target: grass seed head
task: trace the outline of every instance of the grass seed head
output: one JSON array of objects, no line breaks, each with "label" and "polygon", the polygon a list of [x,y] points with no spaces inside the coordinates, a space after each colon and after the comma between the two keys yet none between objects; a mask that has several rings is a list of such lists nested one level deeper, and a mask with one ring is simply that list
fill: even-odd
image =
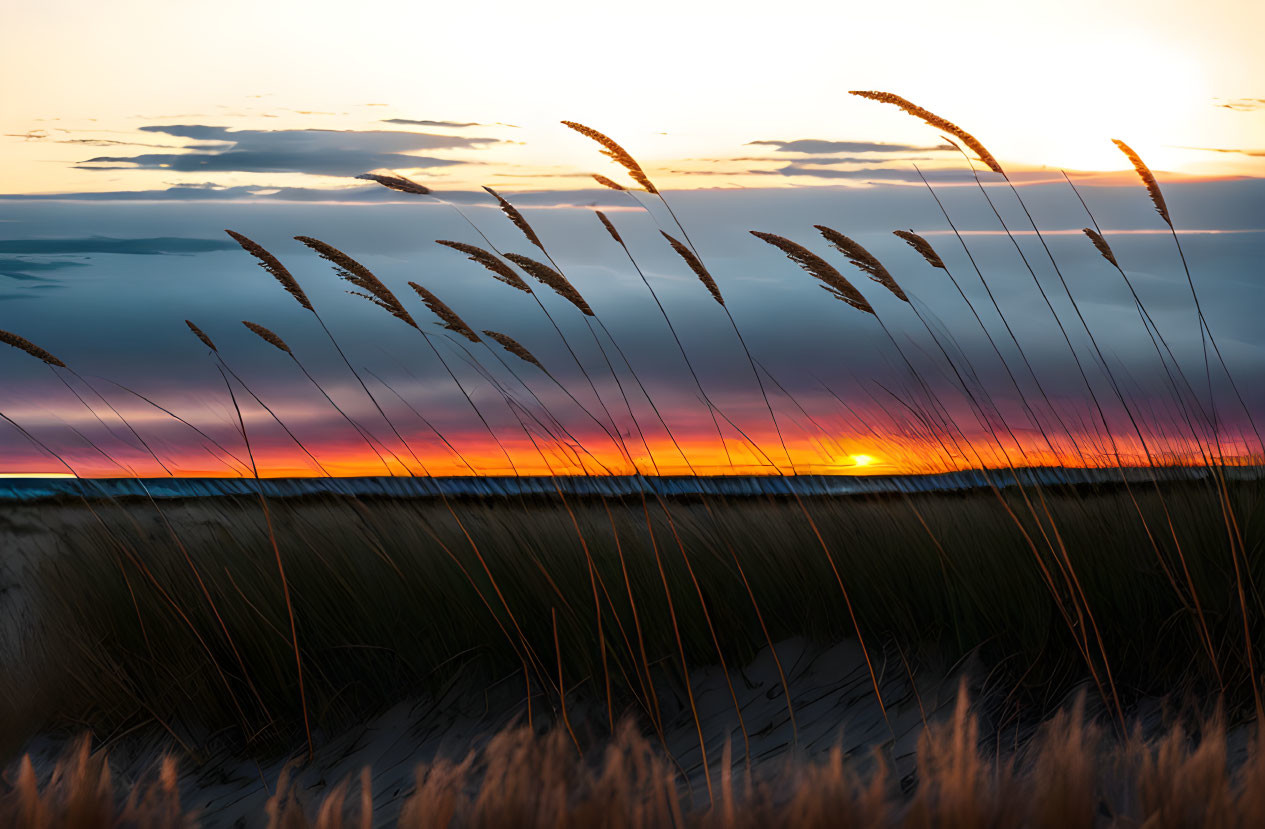
[{"label": "grass seed head", "polygon": [[511,221],[524,235],[531,243],[543,252],[544,246],[536,233],[518,209],[490,187],[484,186],[484,190],[496,199],[501,209]]},{"label": "grass seed head", "polygon": [[830,244],[841,252],[857,267],[868,275],[872,280],[886,288],[901,301],[909,302],[908,298],[889,271],[866,249],[854,240],[841,233],[823,225],[814,225]]},{"label": "grass seed head", "polygon": [[24,338],[6,331],[0,331],[0,342],[21,350],[47,364],[58,367],[66,367],[65,363],[60,360],[47,351],[32,343]]},{"label": "grass seed head", "polygon": [[279,335],[261,325],[247,321],[242,321],[243,325],[266,342],[286,353],[292,355],[292,350]]},{"label": "grass seed head", "polygon": [[661,233],[673,249],[687,264],[714,298],[721,306],[725,305],[724,299],[715,281],[697,255],[678,240],[662,230]]},{"label": "grass seed head", "polygon": [[1156,177],[1142,159],[1131,147],[1121,140],[1113,139],[1113,142],[1130,161],[1147,189],[1150,197],[1157,212],[1167,224],[1172,225],[1170,215],[1164,198]]},{"label": "grass seed head", "polygon": [[218,349],[210,338],[199,327],[189,320],[185,320],[187,326],[198,339],[214,352],[218,353]]},{"label": "grass seed head", "polygon": [[610,189],[618,191],[627,191],[627,188],[622,185],[603,175],[597,174],[592,174],[593,179],[599,184]]},{"label": "grass seed head", "polygon": [[1102,235],[1093,229],[1089,228],[1083,228],[1083,231],[1100,253],[1110,264],[1119,269],[1120,266],[1112,250]]},{"label": "grass seed head", "polygon": [[437,240],[437,244],[445,246],[466,254],[470,260],[481,265],[493,274],[494,278],[510,286],[522,291],[531,293],[530,286],[512,269],[491,252],[470,244],[446,240]]},{"label": "grass seed head", "polygon": [[923,237],[910,230],[897,230],[892,233],[908,244],[923,257],[930,266],[937,269],[948,270],[943,261],[928,241]]},{"label": "grass seed head", "polygon": [[483,333],[498,343],[506,350],[512,354],[527,362],[537,366],[543,370],[543,366],[531,352],[517,341],[511,337],[505,334],[489,330],[484,330]]},{"label": "grass seed head", "polygon": [[753,230],[751,234],[782,251],[789,258],[821,282],[823,286],[832,296],[861,311],[873,314],[873,308],[859,291],[846,278],[827,262],[801,245],[781,236]]},{"label": "grass seed head", "polygon": [[313,306],[297,281],[278,259],[260,245],[247,237],[232,230],[224,231],[231,237],[247,252],[256,258],[260,266],[277,280],[287,292],[291,294],[301,306],[310,311],[314,311]]},{"label": "grass seed head", "polygon": [[429,290],[414,282],[408,282],[409,286],[415,291],[425,304],[442,322],[444,328],[454,331],[472,342],[479,343],[479,338],[467,323],[460,316]]},{"label": "grass seed head", "polygon": [[506,253],[505,257],[521,268],[531,276],[552,289],[558,294],[573,304],[586,316],[595,316],[595,314],[579,292],[564,276],[549,266],[525,256],[513,253]]},{"label": "grass seed head", "polygon": [[624,245],[622,238],[613,224],[603,211],[594,211],[612,239],[621,245]]},{"label": "grass seed head", "polygon": [[996,173],[1005,175],[1004,170],[994,156],[972,135],[948,120],[912,103],[908,100],[892,93],[876,91],[851,91],[850,94],[882,103],[894,105],[932,127],[956,136],[972,150],[986,166]]},{"label": "grass seed head", "polygon": [[[603,148],[602,152],[627,170],[631,178],[650,194],[658,194],[658,191],[635,159],[623,148],[608,136],[594,129],[578,123],[564,120],[562,124],[599,144]],[[625,189],[619,186],[614,189]]]},{"label": "grass seed head", "polygon": [[363,174],[356,176],[357,179],[373,181],[389,189],[405,193],[417,195],[427,195],[431,193],[430,189],[420,184],[401,176],[392,176],[373,174]]},{"label": "grass seed head", "polygon": [[363,265],[333,246],[311,237],[303,236],[293,237],[334,265],[340,277],[356,286],[359,291],[348,291],[349,294],[367,299],[384,310],[413,327],[418,328],[417,324],[398,299],[382,281]]}]

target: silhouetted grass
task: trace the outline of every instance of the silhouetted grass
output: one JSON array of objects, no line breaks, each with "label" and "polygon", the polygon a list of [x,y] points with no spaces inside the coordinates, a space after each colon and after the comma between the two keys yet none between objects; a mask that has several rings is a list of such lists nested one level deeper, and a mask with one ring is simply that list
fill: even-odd
[{"label": "silhouetted grass", "polygon": [[[556,610],[566,688],[577,694],[599,694],[602,681],[591,576],[578,539],[585,538],[593,564],[615,691],[624,710],[654,715],[639,675],[648,671],[658,686],[681,682],[669,667],[677,646],[657,568],[662,565],[688,663],[714,664],[717,646],[737,665],[767,643],[727,548],[737,557],[774,641],[795,635],[827,643],[856,635],[827,561],[794,503],[755,499],[706,504],[674,499],[662,513],[629,503],[540,499],[527,506],[474,498],[457,503],[469,541],[446,507],[434,501],[321,498],[269,500],[274,530],[286,568],[313,721],[327,734],[411,694],[438,689],[457,672],[491,681],[522,671],[526,654],[547,666],[555,663],[551,616]],[[142,726],[169,730],[192,742],[214,733],[231,744],[288,744],[301,726],[290,625],[265,522],[256,502],[227,498],[167,502],[164,517],[178,527],[197,571],[169,548],[147,502],[96,505],[101,524],[75,503],[29,506],[62,527],[60,550],[35,562],[31,586],[39,620],[26,660],[36,674],[7,692],[32,714],[3,724],[7,742],[48,726],[88,727],[102,736]],[[804,500],[851,591],[858,623],[879,650],[895,648],[944,665],[975,649],[1023,695],[1055,699],[1084,676],[1083,655],[1016,524],[1003,517],[989,494],[928,495]],[[1122,695],[1222,691],[1203,653],[1198,623],[1187,601],[1172,591],[1125,493],[1108,486],[1096,492],[1050,487],[1045,495],[1098,624]],[[1168,484],[1165,493],[1209,627],[1230,706],[1249,700],[1232,563],[1223,548],[1217,495],[1207,483]],[[1265,503],[1257,483],[1240,483],[1229,490],[1252,551],[1265,544]],[[672,538],[669,512],[713,621],[715,640],[681,557],[656,554],[650,542]],[[532,684],[556,694],[556,679],[532,666]],[[1265,575],[1255,557],[1250,582],[1254,598]],[[1158,513],[1158,499],[1138,494],[1143,510]],[[226,694],[220,673],[231,678],[235,701]],[[1017,491],[1003,493],[1021,516]]]},{"label": "silhouetted grass", "polygon": [[[175,500],[87,498],[2,508],[58,528],[55,550],[15,550],[23,560],[21,630],[20,675],[0,676],[0,757],[34,733],[88,733],[108,741],[155,733],[198,763],[210,748],[278,756],[305,739],[310,761],[319,742],[404,699],[521,681],[524,718],[563,725],[547,735],[511,728],[465,759],[427,764],[398,816],[403,826],[592,824],[729,826],[891,824],[914,826],[1176,824],[1202,817],[1249,826],[1265,818],[1265,759],[1251,751],[1239,768],[1227,767],[1225,723],[1262,715],[1257,669],[1264,616],[1265,486],[1254,474],[1229,481],[1207,345],[1256,429],[1207,325],[1189,268],[1184,268],[1200,329],[1209,399],[1206,411],[1137,293],[1131,295],[1205,466],[1202,480],[1160,481],[1161,444],[1187,435],[1126,396],[1020,193],[983,143],[957,125],[891,93],[857,92],[957,137],[1010,186],[1092,347],[1085,361],[977,172],[974,179],[1058,328],[1098,420],[1075,434],[1046,390],[973,257],[970,262],[1045,406],[1035,410],[986,324],[929,242],[911,230],[896,232],[957,288],[1053,457],[1066,440],[1079,460],[1119,467],[1119,482],[1075,487],[1021,482],[1017,469],[1031,461],[950,330],[941,339],[922,304],[867,249],[839,231],[816,225],[831,245],[915,314],[958,384],[943,394],[869,299],[825,258],[784,236],[751,230],[813,275],[831,295],[875,321],[913,383],[878,404],[948,466],[978,462],[987,486],[974,491],[855,497],[566,497],[548,455],[558,451],[573,468],[604,467],[525,382],[539,370],[611,439],[632,471],[643,470],[576,348],[599,353],[654,474],[660,467],[620,374],[629,376],[689,471],[695,469],[619,344],[522,212],[494,189],[484,188],[546,262],[497,250],[462,210],[402,176],[363,176],[400,193],[432,198],[457,210],[492,250],[441,240],[536,301],[594,395],[601,419],[510,334],[483,333],[524,362],[519,374],[477,332],[477,307],[459,313],[419,283],[407,283],[444,328],[487,350],[536,404],[526,402],[459,339],[418,322],[397,294],[362,263],[324,241],[297,235],[363,297],[418,332],[517,476],[514,458],[434,338],[453,347],[507,408],[549,472],[555,495],[498,499],[312,497],[280,499],[225,497]],[[985,759],[964,695],[952,720],[922,733],[916,780],[894,780],[879,761],[860,766],[836,753],[734,782],[733,746],[707,744],[691,669],[720,665],[749,762],[751,753],[734,671],[772,649],[794,734],[792,695],[773,643],[793,636],[824,644],[856,640],[880,708],[884,673],[912,664],[942,671],[972,655],[1004,694],[997,716],[1033,728],[1088,677],[1116,729],[1110,740],[1077,709],[1053,716],[1036,740]],[[115,787],[104,758],[81,743],[46,780],[27,762],[0,786],[0,820],[35,826],[125,823],[184,825],[173,761],[164,761],[153,783]],[[678,338],[682,361],[729,458],[722,418],[775,475],[796,474],[779,417],[720,285],[665,198],[633,156],[607,135],[569,120],[667,211],[684,241],[659,231],[726,314],[787,460],[784,470],[711,399]],[[277,257],[241,233],[228,232],[317,321],[413,466],[345,412],[272,329],[247,321],[249,330],[290,357],[389,472],[430,473],[366,385],[299,284]],[[370,824],[366,783],[352,809],[343,783],[308,804],[283,778],[266,816],[273,826]],[[666,696],[687,698],[711,810],[702,810],[669,758],[642,737],[654,731],[663,746]],[[1123,738],[1136,702],[1184,696],[1204,718],[1197,742],[1175,730],[1150,742]],[[1101,371],[1144,451],[1151,486],[1134,488],[1090,376]],[[46,364],[109,433],[113,430],[61,371],[87,386],[164,470],[164,460],[109,401],[58,357],[16,334],[0,331],[0,341]],[[223,374],[252,476],[259,478],[233,379],[324,473],[322,463],[226,363],[207,334],[188,322]],[[518,269],[551,289],[583,316],[592,343],[573,344]],[[1120,141],[1175,242],[1179,240],[1154,174]],[[597,214],[649,291],[674,338],[670,315],[613,223]],[[952,414],[959,391],[1001,455]],[[1092,245],[1133,286],[1100,230],[1085,229]],[[22,424],[0,416],[77,477],[79,472]],[[766,369],[768,378],[829,441],[833,438]],[[658,224],[636,192],[598,174],[597,183],[624,192]],[[927,186],[968,257],[972,253],[928,181]],[[423,412],[378,379],[429,426]],[[998,425],[1020,454],[1013,462]],[[572,718],[587,707],[606,716]],[[444,435],[434,432],[475,473]]]},{"label": "silhouetted grass", "polygon": [[[372,770],[366,766],[356,778],[336,781],[315,794],[300,787],[283,771],[256,822],[271,829],[370,827],[388,821],[405,829],[444,829],[453,825],[479,827],[689,827],[724,829],[779,827],[981,827],[1204,826],[1249,827],[1265,823],[1265,754],[1254,739],[1242,753],[1231,748],[1235,737],[1218,717],[1196,723],[1194,730],[1177,725],[1150,738],[1113,739],[1084,718],[1080,702],[1052,716],[1023,749],[989,753],[978,745],[979,724],[962,691],[952,715],[927,727],[918,738],[915,773],[899,780],[880,756],[857,759],[836,747],[818,760],[800,758],[755,776],[741,774],[726,744],[720,764],[716,796],[710,803],[690,797],[669,760],[627,723],[606,745],[581,754],[562,727],[540,735],[525,727],[508,728],[465,756],[441,757],[416,767],[414,788],[389,808],[375,808]],[[195,825],[200,815],[182,807],[177,762],[166,756],[147,776],[132,784],[115,782],[105,751],[92,752],[86,738],[70,749],[51,772],[43,777],[24,759],[12,781],[0,785],[0,823],[31,828],[127,825],[166,829]]]}]

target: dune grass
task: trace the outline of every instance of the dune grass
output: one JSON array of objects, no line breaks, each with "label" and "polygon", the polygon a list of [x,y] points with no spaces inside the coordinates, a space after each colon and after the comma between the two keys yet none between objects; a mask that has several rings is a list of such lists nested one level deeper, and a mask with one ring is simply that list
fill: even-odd
[{"label": "dune grass", "polygon": [[[646,681],[680,683],[679,646],[692,666],[716,663],[718,645],[732,664],[741,664],[768,642],[751,608],[754,596],[773,641],[795,636],[826,643],[853,637],[853,625],[814,534],[790,499],[673,500],[660,512],[639,503],[540,498],[527,506],[477,498],[459,502],[463,528],[434,500],[318,498],[270,500],[270,514],[289,588],[313,721],[328,734],[409,695],[439,688],[459,670],[475,684],[529,671],[531,685],[557,699],[559,661],[568,694],[602,695],[602,646],[619,710],[654,719]],[[104,737],[148,724],[194,744],[210,735],[244,747],[286,746],[302,732],[290,624],[266,526],[256,502],[227,499],[168,501],[163,515],[178,527],[195,567],[171,550],[150,504],[141,501],[96,504],[97,520],[75,503],[29,507],[60,523],[60,551],[36,563],[30,586],[39,623],[25,660],[37,674],[7,692],[33,714],[6,725],[10,745],[24,728],[85,727]],[[949,663],[974,650],[1014,685],[1018,699],[1056,699],[1085,677],[1084,639],[1067,623],[1018,527],[1001,516],[992,495],[976,493],[804,500],[852,594],[856,623],[877,648]],[[1224,691],[1233,711],[1250,700],[1232,563],[1219,542],[1218,496],[1207,482],[1166,485],[1166,506],[1173,515],[1218,659],[1211,665],[1191,603],[1172,591],[1164,568],[1140,531],[1132,499],[1116,487],[1051,489],[1046,497],[1104,641],[1102,653],[1124,698],[1189,691],[1211,699]],[[1265,518],[1262,486],[1249,480],[1230,490],[1251,550],[1262,549]],[[1253,556],[1249,595],[1259,596],[1262,562]],[[1159,512],[1158,496],[1143,493],[1137,500],[1151,516]],[[1018,507],[1019,493],[1008,489],[1003,496]],[[695,580],[713,623],[709,628]]]},{"label": "dune grass", "polygon": [[[753,827],[1006,827],[1251,827],[1265,822],[1265,752],[1216,718],[1149,737],[1114,738],[1084,718],[1080,702],[1052,716],[1022,750],[987,754],[978,745],[979,723],[962,691],[952,715],[926,728],[918,740],[915,773],[898,779],[880,757],[856,759],[835,748],[818,760],[797,759],[758,776],[744,775],[725,745],[715,800],[708,805],[686,796],[669,761],[635,728],[626,723],[606,746],[580,754],[562,727],[539,734],[523,726],[504,729],[475,751],[418,765],[413,789],[388,807],[375,810],[372,768],[314,794],[297,787],[284,771],[256,822],[271,829],[363,829],[388,821],[405,829],[439,829],[453,825],[483,827],[689,827],[725,829]],[[84,739],[72,747],[50,773],[42,777],[24,759],[7,791],[0,789],[0,823],[35,829],[125,825],[169,829],[197,825],[199,814],[182,806],[177,761],[169,755],[137,781],[113,779],[108,756]]]},{"label": "dune grass", "polygon": [[[1265,762],[1254,752],[1227,766],[1226,725],[1263,716],[1260,686],[1265,486],[1256,475],[1228,477],[1229,465],[1260,462],[1249,440],[1232,440],[1213,391],[1218,366],[1255,434],[1257,428],[1213,337],[1156,177],[1119,141],[1176,244],[1200,330],[1204,377],[1186,375],[1092,217],[1085,236],[1126,282],[1168,382],[1169,421],[1125,394],[1018,190],[982,142],[955,124],[891,93],[859,92],[955,137],[1010,189],[1045,252],[1090,347],[1077,346],[965,150],[961,152],[1056,326],[1097,416],[1073,430],[1076,401],[1052,401],[974,258],[971,265],[1038,393],[1030,399],[968,295],[957,286],[1049,453],[1119,470],[1118,483],[1076,486],[1019,483],[1016,468],[1032,463],[998,406],[1003,397],[983,376],[879,259],[842,232],[817,224],[827,243],[916,317],[939,351],[926,354],[829,261],[792,238],[751,230],[822,283],[848,324],[876,324],[875,343],[909,369],[898,389],[866,388],[894,424],[949,467],[991,467],[977,491],[860,497],[577,497],[563,494],[507,498],[270,498],[88,499],[3,507],[58,528],[55,550],[30,555],[21,586],[29,614],[15,673],[0,677],[0,760],[34,733],[88,733],[112,745],[134,734],[156,734],[196,764],[212,749],[281,757],[302,740],[309,747],[406,698],[520,681],[525,719],[556,723],[553,732],[508,729],[464,759],[426,765],[398,817],[402,825],[586,825],[599,817],[617,825],[833,825],[846,813],[859,825],[1177,825],[1202,813],[1245,826],[1265,816],[1256,786],[1265,779]],[[531,294],[593,395],[584,402],[509,332],[482,332],[521,361],[513,368],[478,333],[477,308],[456,310],[417,282],[403,299],[365,265],[327,242],[296,236],[366,300],[423,335],[418,352],[437,361],[516,475],[518,468],[487,411],[503,404],[552,474],[550,456],[577,470],[611,472],[526,383],[541,372],[613,443],[629,471],[660,473],[651,438],[657,422],[691,475],[695,468],[615,338],[520,209],[488,187],[501,211],[546,262],[498,250],[463,211],[408,178],[368,174],[379,185],[455,208],[492,250],[443,239],[506,286]],[[857,642],[880,708],[883,671],[977,659],[1003,694],[997,715],[1045,735],[985,761],[965,696],[951,720],[923,733],[916,779],[901,781],[839,755],[796,761],[772,776],[734,781],[734,758],[750,752],[735,684],[753,655],[793,636],[817,643]],[[777,438],[761,446],[712,401],[679,339],[682,362],[727,456],[739,446],[774,476],[796,474],[784,429],[805,425],[771,402],[776,387],[829,444],[832,437],[752,354],[718,282],[663,193],[625,148],[594,128],[566,121],[628,174],[638,191],[597,174],[597,183],[626,193],[719,306]],[[172,759],[125,794],[85,740],[44,780],[26,763],[0,786],[0,819],[34,825],[184,825]],[[254,321],[243,325],[293,360],[389,474],[430,475],[426,463],[384,411],[297,280],[273,254],[241,233],[228,233],[318,324],[395,440],[389,445],[340,407],[279,334]],[[710,810],[683,795],[673,764],[643,736],[663,730],[662,697],[680,692],[693,712]],[[365,785],[333,787],[308,803],[282,779],[266,816],[273,826],[369,824]],[[690,677],[696,668],[716,665],[725,678],[743,745],[707,745]],[[1188,700],[1201,732],[1127,737],[1136,702],[1160,696]],[[319,471],[322,462],[227,364],[206,332],[189,322],[223,376],[253,478],[259,478],[236,387],[266,411]],[[71,366],[19,335],[0,330],[0,342],[47,364],[109,433],[110,425],[59,371],[93,389]],[[589,337],[570,342],[522,271],[582,315]],[[1205,475],[1196,481],[1161,481],[1154,468],[1184,455],[1163,448],[1195,444]],[[675,339],[672,318],[612,222],[596,214],[642,280]],[[1116,436],[1094,389],[1104,378],[1132,429]],[[1152,475],[1130,479],[1120,443],[1136,437]],[[911,230],[896,233],[959,286],[931,244]],[[1085,685],[1097,721],[1079,708],[1051,716],[1057,701]],[[401,394],[381,380],[475,475],[480,471]],[[100,400],[164,470],[166,464],[118,409]],[[0,411],[0,416],[77,476],[51,445]],[[972,253],[929,181],[927,187],[968,258]],[[482,344],[509,376],[488,368],[467,344]],[[936,393],[928,376],[949,370],[957,385]],[[421,302],[442,325],[418,321],[405,303]],[[575,349],[606,367],[593,377]],[[653,207],[667,211],[675,236],[663,228]],[[570,710],[604,711],[573,724]],[[789,721],[796,717],[779,661]]]}]

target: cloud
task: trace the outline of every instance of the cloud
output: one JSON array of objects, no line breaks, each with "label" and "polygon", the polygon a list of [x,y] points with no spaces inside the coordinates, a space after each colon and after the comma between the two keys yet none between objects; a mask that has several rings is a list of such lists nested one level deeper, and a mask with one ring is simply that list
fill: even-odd
[{"label": "cloud", "polygon": [[397,202],[407,197],[376,185],[371,187],[327,188],[249,186],[222,187],[204,184],[181,184],[163,189],[74,192],[38,194],[0,194],[0,201],[82,201],[86,202],[109,201],[209,201],[264,200],[282,202]]},{"label": "cloud", "polygon": [[[792,163],[772,171],[750,170],[751,174],[773,174],[785,176],[800,176],[833,179],[878,180],[921,182],[916,171],[910,169],[873,167],[844,170],[833,168],[822,168]],[[971,172],[964,170],[930,170],[924,171],[929,179],[943,181],[963,181],[972,180]]]},{"label": "cloud", "polygon": [[[193,238],[185,237],[119,238],[95,236],[83,238],[22,239],[0,240],[0,253],[29,255],[103,253],[110,254],[141,255],[190,254],[232,249],[237,245],[230,240]],[[46,266],[57,266],[62,263],[42,263]]]},{"label": "cloud", "polygon": [[153,148],[162,148],[166,149],[173,148],[177,145],[137,142],[107,139],[90,139],[81,138],[77,139],[60,139],[54,143],[71,144],[98,147],[124,146]]},{"label": "cloud", "polygon": [[816,139],[799,139],[790,141],[778,140],[760,140],[748,142],[748,146],[775,146],[777,152],[783,152],[809,154],[830,154],[842,152],[857,153],[891,153],[926,152],[952,149],[946,145],[930,146],[920,146],[871,142],[836,141]]},{"label": "cloud", "polygon": [[19,281],[45,283],[50,281],[48,277],[41,275],[63,269],[86,266],[86,263],[66,260],[58,261],[32,261],[17,257],[0,256],[0,276]]},{"label": "cloud", "polygon": [[1207,152],[1237,154],[1244,155],[1250,157],[1265,157],[1265,149],[1247,149],[1225,148],[1197,147],[1185,147],[1185,149],[1193,149]]},{"label": "cloud", "polygon": [[[932,157],[926,156],[909,155],[878,159],[856,156],[814,156],[794,159],[793,164],[798,166],[805,165],[823,166],[827,165],[858,164],[868,165],[900,163],[918,161],[931,161]],[[782,159],[745,158],[735,160],[754,161],[785,161]]]},{"label": "cloud", "polygon": [[475,122],[460,122],[436,120],[417,120],[397,118],[382,119],[382,123],[401,125],[446,128],[467,128],[472,127],[491,126],[487,124]]},{"label": "cloud", "polygon": [[396,131],[276,130],[234,130],[227,127],[207,125],[141,126],[140,131],[189,139],[199,142],[172,153],[148,153],[131,156],[100,156],[85,160],[76,167],[87,170],[152,169],[186,172],[287,172],[329,176],[352,176],[369,170],[450,166],[469,162],[415,155],[415,150],[468,149],[492,143],[498,143],[498,139]]},{"label": "cloud", "polygon": [[1228,100],[1218,104],[1219,108],[1224,108],[1236,111],[1254,111],[1265,109],[1265,98],[1241,98],[1239,99]]}]

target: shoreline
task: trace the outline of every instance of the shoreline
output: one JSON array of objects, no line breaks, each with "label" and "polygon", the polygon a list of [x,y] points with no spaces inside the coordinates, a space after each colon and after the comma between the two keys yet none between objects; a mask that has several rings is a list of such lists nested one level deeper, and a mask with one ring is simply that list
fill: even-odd
[{"label": "shoreline", "polygon": [[[433,498],[442,497],[556,497],[558,490],[570,497],[619,497],[642,494],[669,497],[712,495],[723,497],[807,496],[818,497],[954,492],[1022,486],[1109,486],[1126,480],[1131,484],[1157,480],[1164,483],[1203,481],[1210,477],[1206,466],[1102,468],[1034,467],[1011,470],[969,470],[921,475],[673,476],[510,476],[295,478],[246,478],[0,478],[0,504],[71,498],[144,498],[167,499],[210,497],[255,496],[260,485],[267,497],[278,498],[330,495],[365,497]],[[1257,480],[1265,476],[1265,466],[1224,466],[1225,478],[1236,481]]]}]

